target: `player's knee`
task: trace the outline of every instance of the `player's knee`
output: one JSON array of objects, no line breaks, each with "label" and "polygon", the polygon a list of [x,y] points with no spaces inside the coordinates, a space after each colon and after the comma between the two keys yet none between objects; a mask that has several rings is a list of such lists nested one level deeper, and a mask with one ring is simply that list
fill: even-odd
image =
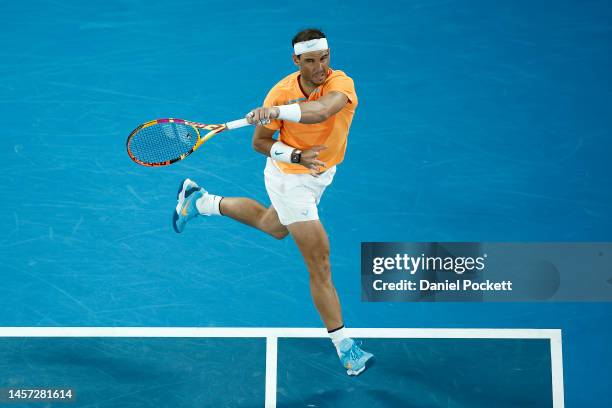
[{"label": "player's knee", "polygon": [[312,253],[309,257],[309,261],[317,267],[324,270],[329,270],[329,266],[330,262],[329,257],[329,248],[320,248]]},{"label": "player's knee", "polygon": [[274,213],[267,209],[260,214],[256,227],[261,230],[265,232],[276,239],[281,240],[285,238],[289,233],[287,229],[280,222],[277,217],[275,211]]},{"label": "player's knee", "polygon": [[331,275],[329,257],[329,251],[322,251],[306,257],[306,261],[310,275],[310,279],[316,283],[327,283],[331,282]]},{"label": "player's knee", "polygon": [[283,239],[289,234],[288,231],[270,231],[269,234],[273,237],[278,240],[282,240]]},{"label": "player's knee", "polygon": [[288,230],[281,225],[264,218],[260,224],[260,229],[264,231],[274,238],[278,240],[282,240],[289,234]]},{"label": "player's knee", "polygon": [[325,269],[315,270],[310,270],[310,281],[312,285],[319,286],[328,286],[332,284],[331,274],[329,268]]}]

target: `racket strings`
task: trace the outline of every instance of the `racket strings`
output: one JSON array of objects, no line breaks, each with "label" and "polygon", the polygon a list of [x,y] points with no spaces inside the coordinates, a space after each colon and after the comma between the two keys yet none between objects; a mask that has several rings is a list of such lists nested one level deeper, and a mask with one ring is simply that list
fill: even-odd
[{"label": "racket strings", "polygon": [[192,127],[181,123],[158,123],[142,129],[133,136],[130,145],[130,151],[135,158],[145,163],[153,164],[176,160],[182,155],[190,152],[198,141],[196,130]]}]

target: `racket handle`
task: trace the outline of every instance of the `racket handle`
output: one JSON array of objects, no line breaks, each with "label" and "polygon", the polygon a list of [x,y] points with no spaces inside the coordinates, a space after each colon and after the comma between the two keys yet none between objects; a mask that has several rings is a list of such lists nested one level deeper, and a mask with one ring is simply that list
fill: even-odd
[{"label": "racket handle", "polygon": [[247,120],[243,118],[243,119],[236,120],[228,122],[224,125],[230,130],[235,129],[243,127],[250,125],[247,121]]}]

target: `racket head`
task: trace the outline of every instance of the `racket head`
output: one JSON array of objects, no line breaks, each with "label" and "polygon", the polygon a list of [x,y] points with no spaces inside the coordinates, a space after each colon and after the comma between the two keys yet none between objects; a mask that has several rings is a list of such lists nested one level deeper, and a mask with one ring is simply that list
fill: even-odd
[{"label": "racket head", "polygon": [[136,163],[144,166],[153,167],[165,166],[184,159],[196,150],[206,140],[225,129],[225,125],[210,125],[173,118],[164,118],[150,121],[142,124],[131,132],[126,142],[126,146],[129,157]]}]

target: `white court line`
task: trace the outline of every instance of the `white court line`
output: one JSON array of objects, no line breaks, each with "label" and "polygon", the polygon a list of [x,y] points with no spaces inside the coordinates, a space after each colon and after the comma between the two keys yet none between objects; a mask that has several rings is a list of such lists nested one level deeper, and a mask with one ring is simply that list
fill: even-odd
[{"label": "white court line", "polygon": [[265,408],[276,408],[277,379],[277,337],[270,336],[266,338],[266,374],[265,397]]},{"label": "white court line", "polygon": [[[259,338],[266,338],[266,408],[274,408],[276,404],[277,364],[277,341],[278,337],[299,338],[325,338],[329,336],[324,328],[286,328],[276,327],[272,328],[208,327],[203,328],[187,327],[0,327],[0,337],[168,337]],[[363,338],[471,338],[520,339],[549,339],[551,347],[551,365],[553,408],[564,408],[564,391],[561,329],[443,329],[371,328],[348,328],[347,333],[350,337]]]},{"label": "white court line", "polygon": [[[194,327],[0,327],[0,337],[220,337],[243,338],[264,337],[327,338],[328,334],[324,328],[283,328],[277,327],[269,328],[213,327],[198,328]],[[560,335],[560,330],[556,329],[471,329],[465,328],[443,329],[371,328],[346,328],[348,335],[363,338],[514,338],[521,339],[532,338],[551,339],[556,335]]]},{"label": "white court line", "polygon": [[564,408],[564,390],[563,367],[562,344],[562,337],[561,330],[559,330],[550,338],[551,348],[551,360],[552,382],[553,404],[553,408]]}]

